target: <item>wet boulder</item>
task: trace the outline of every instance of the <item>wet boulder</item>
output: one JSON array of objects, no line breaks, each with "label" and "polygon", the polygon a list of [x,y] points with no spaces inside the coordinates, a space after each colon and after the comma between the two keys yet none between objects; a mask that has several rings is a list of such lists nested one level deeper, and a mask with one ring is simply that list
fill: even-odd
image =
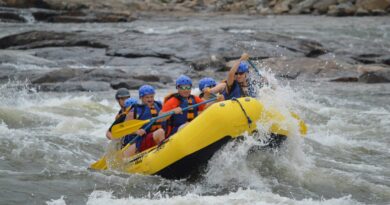
[{"label": "wet boulder", "polygon": [[90,36],[86,36],[75,33],[56,32],[48,31],[31,31],[7,36],[0,39],[0,49],[12,48],[13,49],[28,49],[46,47],[58,47],[81,46],[97,48],[105,48],[108,46],[98,41],[90,40]]},{"label": "wet boulder", "polygon": [[359,66],[358,69],[358,70],[361,74],[358,79],[359,82],[368,83],[389,83],[390,81],[390,67],[385,67],[378,65],[365,66],[367,65],[363,66]]},{"label": "wet boulder", "polygon": [[4,12],[0,11],[0,22],[4,22],[17,23],[25,23],[26,21],[26,19],[15,13],[9,12]]},{"label": "wet boulder", "polygon": [[390,6],[390,1],[386,0],[357,0],[356,2],[356,6],[358,9],[365,10],[369,12],[382,11],[386,11]]},{"label": "wet boulder", "polygon": [[30,81],[34,84],[53,83],[64,82],[77,76],[83,73],[82,71],[78,69],[68,68],[63,68],[65,69],[60,69],[48,72]]},{"label": "wet boulder", "polygon": [[301,58],[292,58],[283,57],[279,58],[274,58],[266,59],[259,61],[258,67],[259,69],[268,70],[276,75],[276,76],[289,79],[306,79],[327,78],[325,79],[333,78],[351,76],[356,76],[357,74],[355,67],[351,65],[344,63],[339,62],[335,60],[326,60],[315,58],[309,58],[305,57]]},{"label": "wet boulder", "polygon": [[350,2],[345,2],[347,3],[342,3],[337,5],[333,5],[329,6],[329,9],[327,14],[331,16],[348,16],[353,15],[356,13],[356,9],[355,5],[354,5]]},{"label": "wet boulder", "polygon": [[110,84],[106,82],[92,81],[77,81],[79,82],[74,82],[54,83],[44,83],[34,86],[40,91],[61,92],[68,92],[83,91],[90,92],[103,91],[107,91],[111,90]]},{"label": "wet boulder", "polygon": [[0,64],[2,64],[20,65],[19,67],[23,69],[26,69],[26,67],[38,67],[36,68],[49,67],[55,66],[57,65],[54,61],[48,60],[47,59],[35,56],[30,53],[26,51],[8,50],[0,50]]},{"label": "wet boulder", "polygon": [[313,5],[313,8],[317,11],[318,11],[319,14],[323,14],[327,13],[327,12],[329,8],[329,6],[337,4],[337,0],[321,0],[323,1],[319,1]]}]

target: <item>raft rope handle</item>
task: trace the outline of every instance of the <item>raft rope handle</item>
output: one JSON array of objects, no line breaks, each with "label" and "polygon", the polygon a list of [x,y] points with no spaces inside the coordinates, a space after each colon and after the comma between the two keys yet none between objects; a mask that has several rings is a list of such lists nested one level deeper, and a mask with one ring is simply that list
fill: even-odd
[{"label": "raft rope handle", "polygon": [[239,105],[244,114],[247,119],[249,128],[250,128],[250,127],[252,123],[252,121],[246,112],[242,105],[237,99],[233,97],[231,100],[234,101],[236,101]]}]

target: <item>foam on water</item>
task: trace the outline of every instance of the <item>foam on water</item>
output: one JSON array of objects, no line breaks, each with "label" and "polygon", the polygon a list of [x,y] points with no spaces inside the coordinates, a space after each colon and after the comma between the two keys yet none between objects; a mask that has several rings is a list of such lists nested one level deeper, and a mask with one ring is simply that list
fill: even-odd
[{"label": "foam on water", "polygon": [[[272,88],[259,89],[260,99],[266,108],[274,107],[286,116],[286,125],[294,128],[289,138],[279,151],[265,151],[253,149],[263,144],[256,138],[266,138],[265,132],[272,122],[258,125],[259,134],[252,136],[247,134],[241,143],[232,142],[223,147],[210,161],[207,167],[196,182],[185,180],[171,181],[152,176],[130,175],[112,172],[102,174],[86,172],[86,167],[103,154],[103,147],[107,142],[104,135],[116,112],[116,102],[112,99],[108,101],[106,93],[99,96],[88,93],[78,94],[37,93],[21,86],[2,87],[0,110],[10,110],[16,113],[25,111],[27,119],[32,119],[40,122],[27,127],[13,126],[5,121],[0,123],[0,138],[2,154],[0,161],[11,164],[10,168],[5,167],[0,171],[1,175],[23,176],[49,178],[53,176],[65,180],[82,177],[98,186],[94,191],[84,186],[83,195],[88,197],[87,204],[221,204],[358,204],[367,197],[372,201],[382,202],[389,198],[390,190],[390,181],[385,179],[388,175],[388,166],[375,162],[385,160],[389,153],[388,145],[379,137],[389,132],[388,108],[381,106],[371,106],[359,100],[353,102],[324,95],[318,95],[315,91],[305,88],[296,89],[292,86],[272,83]],[[297,120],[291,116],[290,110],[296,112],[309,126],[309,133],[304,139],[300,135],[297,126]],[[47,200],[46,204],[71,204],[72,193],[67,192],[61,197],[53,197]],[[369,133],[379,135],[378,140],[372,140]],[[168,91],[159,92],[162,96]],[[365,124],[370,128],[363,130]],[[26,170],[20,173],[16,169]],[[21,163],[27,166],[18,167]]]},{"label": "foam on water", "polygon": [[138,204],[164,204],[179,205],[214,204],[222,204],[220,205],[229,204],[254,204],[258,205],[281,204],[306,205],[332,205],[336,204],[343,205],[356,205],[360,203],[351,199],[350,196],[347,196],[339,198],[316,200],[309,199],[297,200],[280,196],[270,192],[259,192],[249,189],[240,189],[236,192],[232,192],[226,195],[218,196],[202,196],[190,193],[183,196],[166,197],[157,195],[151,198],[147,198],[137,199],[130,196],[127,198],[123,198],[119,199],[113,196],[111,192],[101,191],[94,191],[89,197],[87,203],[88,205],[113,204],[111,205]]}]

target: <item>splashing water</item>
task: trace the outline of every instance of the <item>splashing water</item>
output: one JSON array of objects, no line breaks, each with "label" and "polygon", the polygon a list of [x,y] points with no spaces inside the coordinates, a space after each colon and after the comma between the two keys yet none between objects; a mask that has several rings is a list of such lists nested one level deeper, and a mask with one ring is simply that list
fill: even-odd
[{"label": "splashing water", "polygon": [[[207,167],[197,180],[184,179],[171,181],[155,176],[144,176],[136,174],[126,174],[109,171],[101,173],[88,171],[86,167],[102,155],[107,141],[103,135],[113,119],[117,106],[115,100],[106,96],[114,96],[114,92],[88,93],[36,93],[21,82],[1,86],[0,163],[1,198],[5,204],[22,204],[29,200],[29,202],[53,204],[125,204],[129,203],[144,204],[316,204],[358,204],[370,203],[385,204],[390,193],[389,166],[384,162],[389,159],[389,142],[387,137],[390,132],[390,109],[386,93],[390,93],[390,88],[380,85],[370,88],[351,86],[339,87],[333,84],[293,84],[284,86],[279,84],[274,88],[266,87],[259,90],[259,98],[266,107],[275,107],[294,123],[290,110],[298,113],[309,125],[309,134],[302,139],[297,129],[280,149],[264,151],[255,147],[263,145],[257,138],[264,138],[267,125],[259,125],[259,134],[252,136],[246,134],[244,140],[227,144],[210,160]],[[158,91],[158,98],[162,98],[167,91]],[[362,92],[369,95],[362,99],[358,98]],[[268,78],[272,80],[272,74],[265,72]],[[334,88],[340,89],[335,95]]]}]

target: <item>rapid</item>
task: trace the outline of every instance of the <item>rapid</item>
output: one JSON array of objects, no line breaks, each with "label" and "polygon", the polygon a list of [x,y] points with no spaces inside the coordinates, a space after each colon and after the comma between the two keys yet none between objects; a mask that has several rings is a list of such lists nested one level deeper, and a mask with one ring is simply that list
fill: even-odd
[{"label": "rapid", "polygon": [[[75,204],[115,204],[260,204],[287,204],[306,205],[319,204],[323,205],[388,204],[390,200],[390,84],[333,83],[322,81],[275,81],[276,89],[265,88],[259,91],[259,99],[269,106],[274,106],[283,112],[294,111],[309,125],[308,135],[302,138],[298,135],[298,131],[278,150],[263,151],[255,148],[262,144],[252,136],[247,136],[241,143],[233,142],[229,143],[214,155],[203,172],[198,177],[179,180],[169,180],[156,176],[145,176],[137,174],[126,174],[113,171],[99,172],[87,170],[88,166],[102,156],[108,141],[105,137],[105,132],[112,122],[118,108],[114,97],[115,91],[103,92],[73,92],[67,93],[39,92],[28,86],[29,82],[21,81],[10,81],[0,86],[0,204],[47,204],[52,205]],[[304,31],[297,27],[283,32],[297,35],[312,36],[319,30]],[[178,32],[161,26],[160,31],[144,28],[146,32]],[[158,90],[157,98],[161,99],[174,88],[170,89]],[[321,34],[323,38],[330,38],[328,31]],[[389,33],[389,27],[384,27],[385,33]],[[136,91],[132,89],[131,94],[137,96]],[[238,23],[246,20],[238,19],[234,23]],[[314,24],[308,20],[301,23]],[[9,32],[17,28],[10,26]],[[208,23],[203,29],[212,26]],[[341,35],[338,40],[347,38]],[[38,27],[47,27],[45,23]],[[270,26],[269,30],[278,29]],[[272,71],[266,75],[272,76]],[[265,129],[259,125],[259,130]]]},{"label": "rapid", "polygon": [[[104,133],[111,121],[117,108],[116,102],[111,97],[115,93],[38,93],[18,85],[10,83],[1,86],[1,100],[0,113],[2,121],[0,125],[1,158],[0,162],[1,198],[3,204],[124,204],[128,203],[143,204],[302,204],[364,204],[368,203],[385,204],[390,200],[390,165],[389,137],[390,129],[390,87],[384,84],[372,85],[358,85],[327,83],[300,83],[281,86],[275,90],[265,89],[260,92],[261,98],[265,103],[294,109],[309,124],[309,134],[304,138],[293,136],[279,151],[265,151],[250,148],[262,144],[249,135],[242,143],[229,143],[212,158],[204,172],[198,178],[172,181],[155,176],[146,176],[113,172],[92,172],[86,168],[101,156],[107,143]],[[167,91],[161,90],[158,97],[162,98]]]}]

